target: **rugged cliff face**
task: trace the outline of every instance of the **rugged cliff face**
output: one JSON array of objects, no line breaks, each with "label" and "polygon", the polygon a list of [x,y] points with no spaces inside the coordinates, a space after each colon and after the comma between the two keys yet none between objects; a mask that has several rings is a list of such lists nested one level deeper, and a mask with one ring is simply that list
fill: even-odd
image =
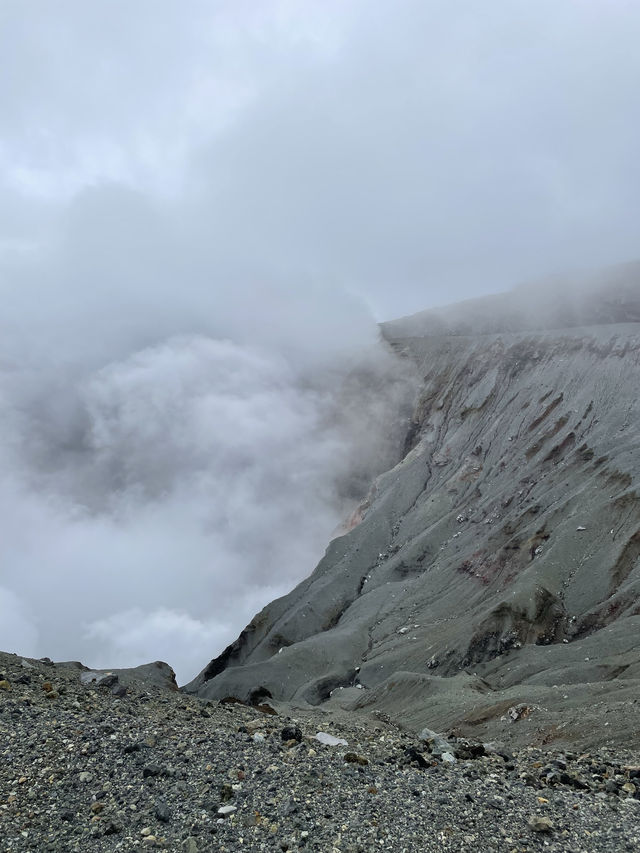
[{"label": "rugged cliff face", "polygon": [[[538,311],[529,293],[496,297],[387,324],[382,332],[401,358],[412,359],[424,377],[401,462],[375,481],[355,529],[332,542],[314,573],[289,594],[266,607],[223,654],[213,660],[185,690],[209,697],[235,696],[252,702],[265,697],[315,705],[366,708],[387,713],[409,726],[493,733],[512,717],[527,717],[518,727],[522,737],[588,741],[611,712],[617,738],[638,740],[640,660],[640,267],[628,266],[590,283],[586,290],[548,289],[544,311]],[[475,313],[479,330],[470,333]]]}]

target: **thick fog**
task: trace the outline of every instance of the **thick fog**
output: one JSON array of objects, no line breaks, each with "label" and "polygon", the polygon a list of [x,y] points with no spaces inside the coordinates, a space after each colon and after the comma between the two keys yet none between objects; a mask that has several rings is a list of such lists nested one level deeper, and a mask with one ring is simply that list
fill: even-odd
[{"label": "thick fog", "polygon": [[3,440],[0,446],[0,645],[3,649],[114,666],[165,658],[187,679],[234,638],[255,611],[310,572],[330,538],[368,488],[373,477],[397,458],[414,377],[380,343],[376,322],[552,273],[635,258],[640,230],[638,97],[640,10],[635,2],[417,2],[287,2],[164,2],[5,0],[0,6],[0,414]]},{"label": "thick fog", "polygon": [[64,658],[81,658],[94,666],[133,664],[156,658],[169,659],[183,681],[234,637],[257,610],[310,572],[336,529],[365,494],[374,475],[397,460],[411,396],[411,375],[380,343],[377,326],[359,302],[328,286],[241,270],[200,245],[200,236],[186,233],[174,211],[161,213],[125,190],[94,189],[72,202],[52,243],[4,268],[12,289],[2,319],[0,408],[3,424],[0,496],[3,524],[0,647]]}]

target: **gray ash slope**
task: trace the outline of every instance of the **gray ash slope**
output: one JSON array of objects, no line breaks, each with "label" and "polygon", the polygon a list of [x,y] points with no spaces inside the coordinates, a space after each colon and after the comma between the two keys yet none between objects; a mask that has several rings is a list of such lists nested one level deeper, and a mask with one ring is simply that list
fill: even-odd
[{"label": "gray ash slope", "polygon": [[[264,608],[228,649],[183,689],[208,699],[232,695],[248,701],[265,696],[299,705],[382,711],[413,730],[426,725],[438,730],[528,742],[623,743],[637,747],[640,740],[640,500],[640,264],[613,269],[580,284],[555,282],[535,292],[523,290],[385,324],[382,333],[401,358],[413,361],[423,378],[402,461],[375,481],[354,529],[331,543],[315,571],[289,594]],[[517,726],[504,722],[516,704],[529,709]]]}]

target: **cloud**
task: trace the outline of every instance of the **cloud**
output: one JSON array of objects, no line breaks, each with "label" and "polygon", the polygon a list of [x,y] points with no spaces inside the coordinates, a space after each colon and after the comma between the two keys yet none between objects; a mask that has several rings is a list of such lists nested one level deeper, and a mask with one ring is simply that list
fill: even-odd
[{"label": "cloud", "polygon": [[624,260],[638,252],[638,125],[636,101],[640,12],[634,3],[497,2],[482,10],[476,2],[338,2],[228,2],[158,3],[7,0],[0,10],[0,102],[0,412],[4,429],[0,458],[0,498],[5,540],[0,606],[9,637],[44,654],[120,664],[136,662],[167,634],[187,677],[232,638],[260,605],[310,571],[344,513],[397,454],[413,380],[379,344],[375,322],[557,271]]},{"label": "cloud", "polygon": [[[4,363],[0,369],[0,412],[6,425],[0,493],[6,555],[2,578],[9,591],[1,603],[15,613],[7,643],[23,637],[28,648],[59,658],[81,658],[92,665],[133,665],[165,653],[183,681],[233,638],[259,608],[309,573],[355,500],[363,497],[373,476],[397,458],[402,434],[402,404],[409,400],[411,384],[402,367],[377,343],[375,326],[359,306],[352,324],[333,323],[331,311],[352,301],[319,294],[311,317],[307,301],[291,299],[282,318],[277,305],[285,291],[263,289],[260,317],[272,327],[267,331],[241,322],[248,310],[216,291],[191,290],[181,271],[180,257],[169,247],[163,278],[138,224],[134,247],[123,232],[114,237],[107,219],[84,217],[78,253],[61,247],[22,278],[24,303],[12,301],[13,336],[4,335]],[[121,252],[137,272],[126,276],[127,287],[119,291]],[[214,337],[217,328],[236,334],[238,341]],[[105,234],[117,250],[114,262],[104,246]]]},{"label": "cloud", "polygon": [[637,152],[640,141],[635,88],[640,62],[635,46],[640,32],[640,8],[628,0],[606,3],[496,1],[489,11],[472,2],[347,2],[192,3],[187,17],[180,4],[81,3],[69,1],[25,14],[23,3],[3,4],[2,51],[4,66],[1,164],[7,185],[36,199],[55,199],[109,181],[184,202],[182,221],[216,257],[243,263],[246,276],[293,274],[359,292],[380,319],[544,276],[564,268],[596,266],[635,258],[638,243]]},{"label": "cloud", "polygon": [[218,622],[204,623],[183,612],[177,612],[163,607],[148,613],[137,607],[97,621],[88,626],[84,640],[90,646],[95,647],[94,666],[106,668],[112,666],[114,655],[134,665],[145,663],[156,659],[171,660],[179,672],[188,672],[193,669],[193,649],[201,650],[223,647],[235,626]]}]

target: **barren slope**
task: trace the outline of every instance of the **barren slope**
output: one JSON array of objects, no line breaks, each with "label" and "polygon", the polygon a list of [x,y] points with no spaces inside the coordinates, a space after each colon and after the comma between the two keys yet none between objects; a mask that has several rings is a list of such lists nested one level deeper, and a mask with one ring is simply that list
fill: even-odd
[{"label": "barren slope", "polygon": [[387,325],[384,334],[401,356],[416,361],[424,378],[402,462],[377,480],[364,506],[361,524],[332,542],[314,573],[294,590],[259,613],[234,643],[184,689],[208,697],[236,696],[251,700],[267,694],[279,700],[382,710],[408,725],[505,735],[505,713],[520,702],[533,709],[507,736],[516,739],[593,741],[639,739],[640,633],[640,402],[640,323],[619,322],[640,309],[639,287],[628,266],[622,284],[591,294],[587,316],[608,307],[599,325],[461,335],[455,318],[437,335],[427,315],[420,319],[429,334],[406,338],[421,327],[417,319]]}]

